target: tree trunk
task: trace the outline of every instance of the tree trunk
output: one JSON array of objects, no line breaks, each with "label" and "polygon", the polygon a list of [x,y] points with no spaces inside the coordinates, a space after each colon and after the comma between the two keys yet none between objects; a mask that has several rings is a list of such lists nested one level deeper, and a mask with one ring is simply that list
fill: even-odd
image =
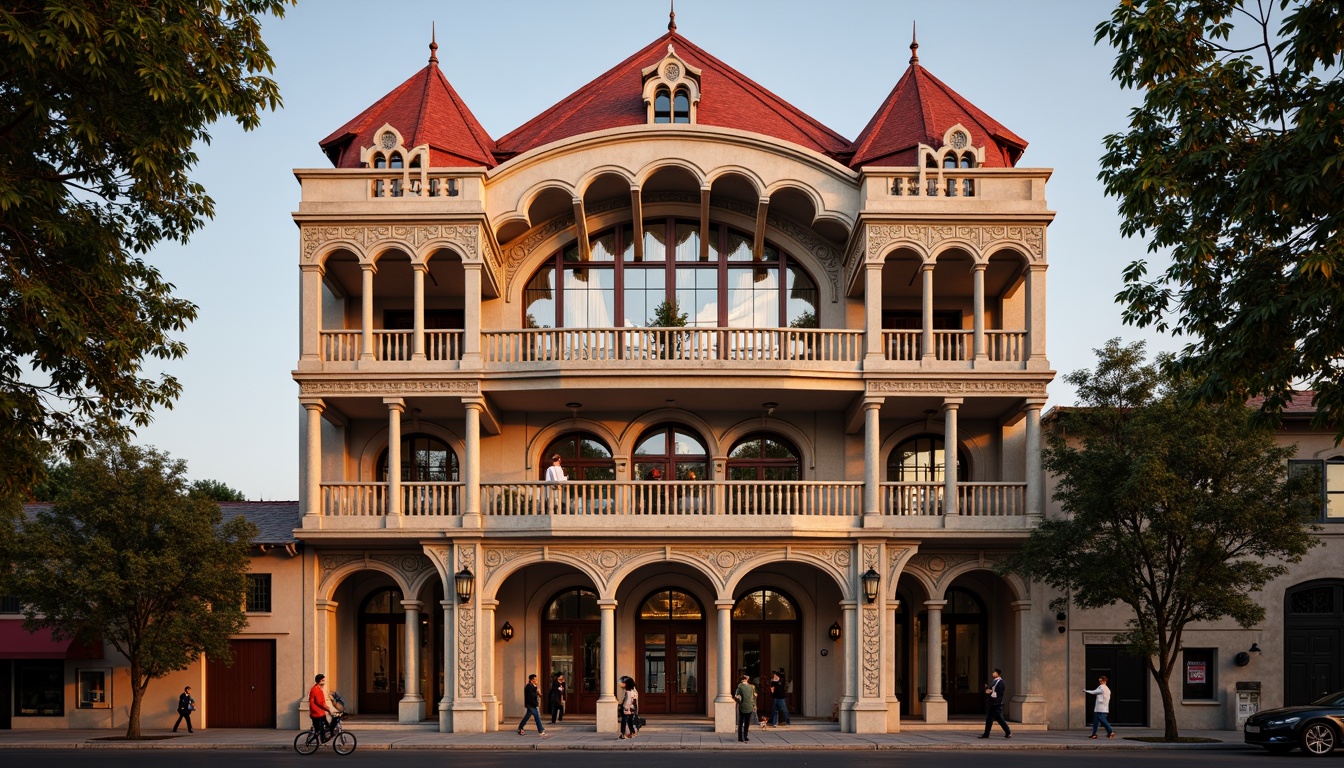
[{"label": "tree trunk", "polygon": [[1163,662],[1155,674],[1163,707],[1164,731],[1164,741],[1175,742],[1179,737],[1177,720],[1173,696],[1171,690],[1171,679],[1172,665]]},{"label": "tree trunk", "polygon": [[137,683],[137,676],[133,674],[131,687],[132,693],[132,700],[129,712],[129,717],[126,735],[126,740],[141,740],[141,711],[145,688]]}]

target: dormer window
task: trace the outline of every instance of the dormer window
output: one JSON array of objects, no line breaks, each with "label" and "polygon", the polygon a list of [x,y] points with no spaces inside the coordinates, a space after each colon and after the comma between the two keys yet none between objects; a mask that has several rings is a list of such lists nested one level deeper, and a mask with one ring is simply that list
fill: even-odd
[{"label": "dormer window", "polygon": [[395,152],[390,155],[389,167],[393,169],[401,169],[403,166],[402,154]]},{"label": "dormer window", "polygon": [[667,88],[659,88],[656,92],[654,101],[653,120],[654,123],[668,123],[672,122],[672,107],[670,93]]},{"label": "dormer window", "polygon": [[692,66],[678,56],[670,43],[666,56],[658,63],[642,70],[643,84],[642,96],[647,110],[647,121],[651,124],[695,124],[696,112],[700,97],[700,69]]},{"label": "dormer window", "polygon": [[390,124],[386,124],[376,132],[375,144],[361,149],[360,158],[365,167],[380,172],[369,179],[369,198],[396,198],[406,196],[456,196],[458,192],[455,179],[430,178],[428,171],[430,158],[428,144],[422,144],[413,148],[406,146],[400,132]]}]

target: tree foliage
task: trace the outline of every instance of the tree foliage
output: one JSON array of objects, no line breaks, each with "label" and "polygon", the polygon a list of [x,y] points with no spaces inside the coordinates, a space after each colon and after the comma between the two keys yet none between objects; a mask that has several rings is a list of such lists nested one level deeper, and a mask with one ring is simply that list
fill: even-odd
[{"label": "tree foliage", "polygon": [[145,425],[154,407],[169,406],[181,389],[173,376],[148,376],[142,369],[146,360],[180,358],[186,348],[174,338],[196,315],[196,306],[172,295],[172,287],[142,256],[161,240],[184,241],[213,214],[213,202],[188,174],[198,160],[194,148],[211,140],[206,127],[222,117],[234,117],[246,130],[257,126],[262,111],[280,105],[277,85],[265,75],[274,65],[259,33],[263,15],[281,15],[291,0],[10,0],[0,7],[0,445],[0,501],[12,502],[40,478],[44,448],[48,443],[76,456],[93,437]]},{"label": "tree foliage", "polygon": [[49,509],[17,524],[17,535],[7,544],[13,567],[6,587],[22,603],[28,629],[50,628],[57,637],[109,643],[128,660],[132,694],[127,738],[140,738],[140,709],[149,682],[195,663],[203,653],[215,658],[230,659],[229,639],[247,624],[243,608],[250,544],[257,528],[240,516],[224,523],[217,503],[188,493],[184,463],[157,451],[115,442],[96,444],[87,455],[70,462],[71,482]]},{"label": "tree foliage", "polygon": [[1200,381],[1190,394],[1209,402],[1245,402],[1250,395],[1265,395],[1264,413],[1277,416],[1297,383],[1306,382],[1316,391],[1317,427],[1344,430],[1344,102],[1344,6],[1332,0],[1121,0],[1108,21],[1097,26],[1096,40],[1106,40],[1118,51],[1112,75],[1124,87],[1141,91],[1143,104],[1131,112],[1127,131],[1106,137],[1100,177],[1108,193],[1119,199],[1123,235],[1147,238],[1149,252],[1171,257],[1163,272],[1151,277],[1144,259],[1129,264],[1119,296],[1127,322],[1191,337],[1175,365]]},{"label": "tree foliage", "polygon": [[239,502],[246,501],[246,495],[221,481],[210,479],[192,481],[187,492],[193,497],[203,498],[217,502]]},{"label": "tree foliage", "polygon": [[1097,371],[1079,370],[1064,378],[1078,388],[1081,407],[1060,413],[1050,434],[1042,465],[1057,477],[1055,496],[1066,516],[1042,521],[1005,567],[1067,593],[1076,607],[1099,608],[1120,604],[1129,608],[1128,630],[1118,639],[1145,658],[1162,695],[1167,739],[1178,737],[1171,680],[1178,664],[1183,632],[1189,624],[1229,618],[1246,628],[1263,621],[1265,609],[1251,596],[1317,544],[1303,510],[1319,511],[1319,480],[1313,488],[1306,478],[1287,479],[1287,461],[1294,449],[1277,446],[1269,429],[1256,423],[1249,408],[1236,404],[1189,405],[1186,379],[1162,375],[1162,366],[1145,363],[1143,343],[1124,346],[1116,338],[1099,350]]}]

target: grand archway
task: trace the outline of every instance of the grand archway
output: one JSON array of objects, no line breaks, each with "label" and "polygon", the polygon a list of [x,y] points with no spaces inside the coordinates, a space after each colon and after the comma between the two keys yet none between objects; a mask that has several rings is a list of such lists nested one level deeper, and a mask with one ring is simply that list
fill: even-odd
[{"label": "grand archway", "polygon": [[705,712],[705,698],[702,688],[706,680],[705,635],[704,612],[698,600],[688,592],[674,588],[658,590],[647,596],[641,604],[636,624],[637,683],[641,691],[641,711],[650,714],[700,714]]}]

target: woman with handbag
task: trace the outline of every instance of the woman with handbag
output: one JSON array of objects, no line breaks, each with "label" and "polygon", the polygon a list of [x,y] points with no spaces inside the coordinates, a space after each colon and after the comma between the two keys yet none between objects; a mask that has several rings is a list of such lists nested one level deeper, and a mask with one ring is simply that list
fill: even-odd
[{"label": "woman with handbag", "polygon": [[625,675],[621,680],[623,687],[623,696],[620,704],[621,724],[621,732],[620,739],[633,739],[637,733],[636,720],[638,716],[638,692],[633,679]]}]

